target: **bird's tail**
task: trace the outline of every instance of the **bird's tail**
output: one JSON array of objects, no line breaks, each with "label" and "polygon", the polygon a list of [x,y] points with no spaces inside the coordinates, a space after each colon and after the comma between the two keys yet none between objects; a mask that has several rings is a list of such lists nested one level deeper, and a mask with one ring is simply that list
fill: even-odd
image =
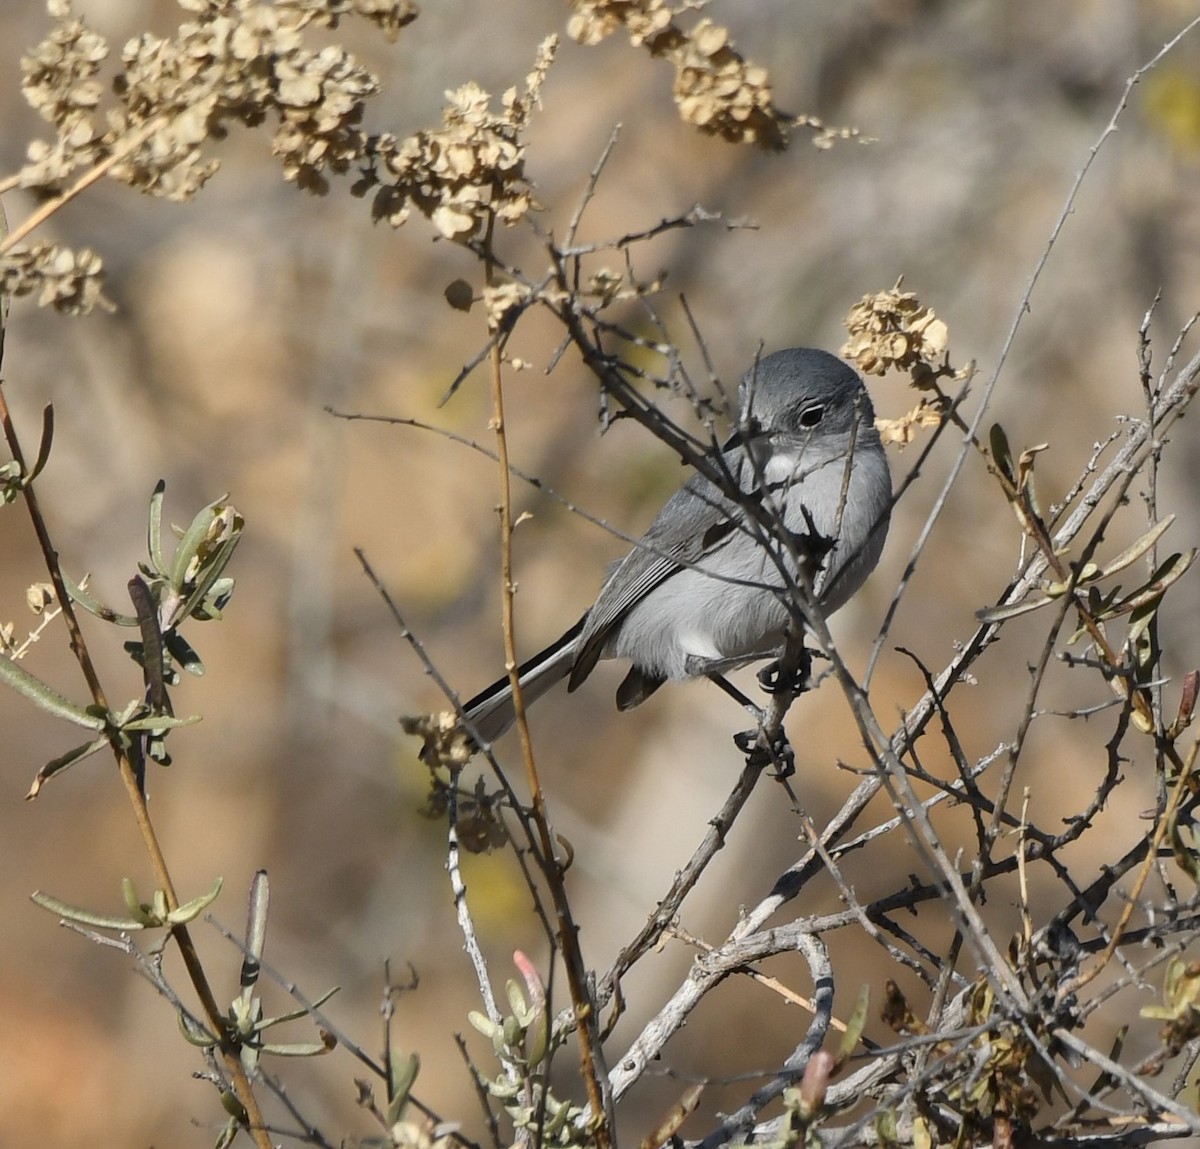
[{"label": "bird's tail", "polygon": [[[586,620],[586,613],[577,623],[554,643],[528,660],[518,668],[522,697],[526,707],[570,674],[580,634]],[[516,720],[511,683],[506,675],[465,703],[462,708],[470,732],[483,745],[489,744],[507,731]]]}]

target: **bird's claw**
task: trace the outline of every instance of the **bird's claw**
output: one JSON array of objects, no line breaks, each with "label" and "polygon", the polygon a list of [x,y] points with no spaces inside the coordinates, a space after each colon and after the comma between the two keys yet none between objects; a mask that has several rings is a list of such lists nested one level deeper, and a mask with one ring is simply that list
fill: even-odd
[{"label": "bird's claw", "polygon": [[762,689],[770,695],[788,694],[797,695],[808,689],[812,668],[811,657],[806,649],[803,653],[800,663],[796,667],[785,669],[781,660],[772,661],[757,672],[757,679]]},{"label": "bird's claw", "polygon": [[794,752],[782,729],[778,730],[768,744],[761,727],[736,733],[733,737],[736,746],[746,756],[747,764],[764,768],[770,765],[775,766],[777,776],[781,778],[790,777],[795,771],[795,759]]}]

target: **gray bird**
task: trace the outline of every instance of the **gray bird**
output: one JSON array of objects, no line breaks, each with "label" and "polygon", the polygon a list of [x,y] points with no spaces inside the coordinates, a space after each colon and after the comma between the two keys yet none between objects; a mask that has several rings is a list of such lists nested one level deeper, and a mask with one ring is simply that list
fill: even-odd
[{"label": "gray bird", "polygon": [[[577,689],[601,659],[624,658],[634,664],[616,693],[619,710],[639,705],[664,682],[716,674],[781,654],[788,628],[798,618],[793,587],[808,583],[824,617],[833,613],[857,591],[879,560],[888,528],[892,490],[889,470],[867,391],[858,375],[840,359],[818,349],[794,348],[764,356],[740,381],[739,430],[713,461],[715,471],[745,495],[740,504],[698,471],[667,501],[633,551],[611,567],[594,605],[564,636],[518,669],[526,706],[567,677],[569,690]],[[503,734],[515,720],[511,686],[506,676],[466,703],[462,709],[479,739],[486,744]]]}]

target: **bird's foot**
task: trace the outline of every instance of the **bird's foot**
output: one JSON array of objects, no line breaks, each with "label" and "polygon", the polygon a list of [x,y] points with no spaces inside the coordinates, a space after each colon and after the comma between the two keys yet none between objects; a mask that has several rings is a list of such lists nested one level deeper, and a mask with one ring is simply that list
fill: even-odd
[{"label": "bird's foot", "polygon": [[774,695],[786,694],[797,695],[808,689],[812,670],[812,659],[810,653],[805,649],[797,666],[784,668],[783,660],[776,660],[769,663],[757,673],[757,679],[762,689],[769,694]]},{"label": "bird's foot", "polygon": [[777,730],[772,739],[767,739],[763,730],[759,727],[737,733],[733,737],[736,746],[746,757],[747,764],[764,768],[772,765],[778,778],[789,778],[795,771],[795,757],[794,752],[783,730]]}]

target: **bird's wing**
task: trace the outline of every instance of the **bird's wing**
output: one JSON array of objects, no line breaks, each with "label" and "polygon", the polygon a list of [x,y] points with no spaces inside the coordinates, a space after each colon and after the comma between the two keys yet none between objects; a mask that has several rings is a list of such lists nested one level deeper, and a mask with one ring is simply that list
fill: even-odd
[{"label": "bird's wing", "polygon": [[612,632],[630,610],[667,579],[685,567],[702,561],[737,529],[737,507],[703,476],[694,473],[685,485],[671,496],[647,531],[642,541],[616,566],[606,580],[584,626],[567,688],[574,690],[594,669]]}]

